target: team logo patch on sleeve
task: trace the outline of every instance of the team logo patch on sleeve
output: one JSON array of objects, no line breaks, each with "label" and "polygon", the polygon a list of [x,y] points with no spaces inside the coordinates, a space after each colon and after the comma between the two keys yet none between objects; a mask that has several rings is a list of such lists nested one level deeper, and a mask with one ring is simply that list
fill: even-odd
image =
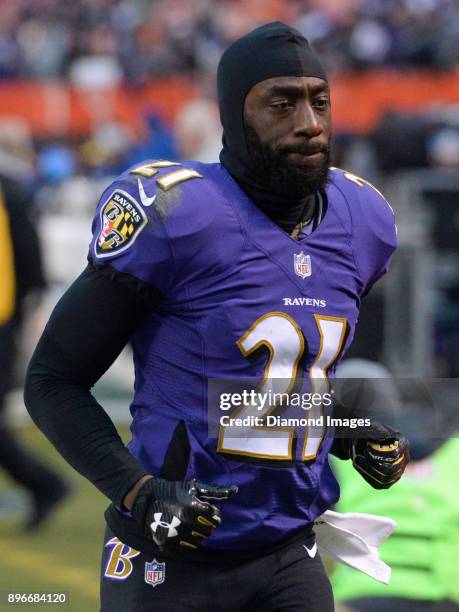
[{"label": "team logo patch on sleeve", "polygon": [[108,257],[126,250],[132,245],[147,222],[147,218],[141,207],[132,196],[120,189],[116,189],[109,197],[103,205],[100,212],[100,230],[97,236],[95,246],[95,253],[98,258]]}]

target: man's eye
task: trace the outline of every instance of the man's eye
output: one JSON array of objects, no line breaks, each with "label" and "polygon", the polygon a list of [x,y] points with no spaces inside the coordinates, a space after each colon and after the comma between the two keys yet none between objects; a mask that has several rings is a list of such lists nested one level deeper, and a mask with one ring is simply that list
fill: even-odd
[{"label": "man's eye", "polygon": [[279,109],[283,110],[288,108],[292,105],[291,104],[289,101],[279,101],[271,103],[271,106],[277,109]]},{"label": "man's eye", "polygon": [[321,109],[325,109],[328,107],[329,103],[329,99],[327,98],[319,98],[314,102],[314,106],[317,108]]}]

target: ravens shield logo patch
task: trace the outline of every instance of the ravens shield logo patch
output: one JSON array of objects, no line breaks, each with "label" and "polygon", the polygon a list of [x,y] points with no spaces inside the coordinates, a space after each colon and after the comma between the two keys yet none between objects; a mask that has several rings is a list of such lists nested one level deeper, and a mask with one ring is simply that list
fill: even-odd
[{"label": "ravens shield logo patch", "polygon": [[95,243],[95,253],[98,258],[108,257],[125,250],[131,246],[147,222],[147,217],[142,209],[132,196],[118,188],[109,197],[101,209],[100,216],[100,230]]}]

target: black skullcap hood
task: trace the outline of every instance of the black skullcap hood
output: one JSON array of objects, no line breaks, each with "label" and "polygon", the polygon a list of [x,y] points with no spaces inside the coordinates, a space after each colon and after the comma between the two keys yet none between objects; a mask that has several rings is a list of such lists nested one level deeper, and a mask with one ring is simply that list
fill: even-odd
[{"label": "black skullcap hood", "polygon": [[290,76],[295,77],[316,77],[327,81],[324,70],[311,48],[307,40],[299,31],[280,22],[272,22],[259,27],[236,41],[224,52],[218,67],[217,81],[220,115],[223,128],[223,148],[220,154],[220,161],[249,196],[264,209],[282,205],[285,211],[285,202],[280,202],[281,194],[274,194],[257,179],[257,168],[253,167],[253,163],[246,144],[243,115],[245,97],[254,85],[269,78]]}]

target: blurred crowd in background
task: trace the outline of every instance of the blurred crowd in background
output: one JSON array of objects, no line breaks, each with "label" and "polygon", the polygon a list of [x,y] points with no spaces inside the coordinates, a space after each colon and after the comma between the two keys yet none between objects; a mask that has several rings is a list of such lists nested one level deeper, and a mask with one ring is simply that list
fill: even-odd
[{"label": "blurred crowd in background", "polygon": [[[93,88],[127,86],[135,90],[158,77],[183,75],[197,83],[204,98],[200,104],[196,102],[171,125],[151,109],[145,120],[145,131],[140,137],[129,125],[114,121],[95,126],[92,135],[80,134],[72,137],[43,135],[27,141],[27,126],[20,127],[23,148],[28,159],[34,146],[38,153],[35,178],[41,183],[52,183],[80,173],[100,176],[117,174],[122,168],[148,157],[200,158],[211,162],[218,157],[220,134],[215,104],[215,69],[223,49],[233,40],[260,23],[278,19],[294,25],[311,41],[331,77],[342,72],[381,69],[453,71],[459,69],[459,0],[221,0],[78,0],[68,3],[51,0],[10,0],[0,2],[0,81],[28,80],[65,82],[77,88]],[[459,158],[459,136],[453,131],[441,133],[441,145],[447,140],[447,148],[455,163]],[[427,144],[435,162],[438,143],[435,139]]]},{"label": "blurred crowd in background", "polygon": [[[76,88],[129,87],[134,91],[157,77],[184,75],[198,85],[204,98],[200,104],[196,102],[171,125],[150,108],[141,137],[128,125],[115,121],[95,126],[92,134],[39,136],[27,141],[27,126],[20,127],[22,139],[21,145],[29,159],[33,147],[38,153],[35,178],[41,183],[52,183],[80,173],[99,176],[117,174],[121,169],[146,157],[200,157],[205,161],[213,161],[218,155],[220,137],[217,113],[213,101],[215,97],[215,69],[222,51],[230,42],[260,23],[278,19],[292,24],[307,36],[319,54],[330,76],[347,71],[382,69],[453,71],[459,69],[459,0],[220,0],[78,0],[68,3],[51,0],[9,0],[0,2],[0,81],[9,83],[19,80],[52,81],[65,82]],[[456,163],[459,158],[459,136],[453,132],[441,133],[441,145],[447,140],[447,148]],[[439,145],[435,139],[427,144],[435,162]]]},{"label": "blurred crowd in background", "polygon": [[459,61],[459,3],[455,0],[224,0],[216,2],[208,0],[78,0],[67,3],[56,0],[9,0],[0,4],[0,78],[78,78],[78,73],[88,61],[96,63],[105,78],[112,77],[123,79],[134,85],[155,76],[180,72],[201,74],[214,69],[222,51],[230,42],[261,22],[276,20],[288,21],[305,34],[317,48],[328,70],[358,69],[384,65],[428,67],[443,70],[456,66]]}]

